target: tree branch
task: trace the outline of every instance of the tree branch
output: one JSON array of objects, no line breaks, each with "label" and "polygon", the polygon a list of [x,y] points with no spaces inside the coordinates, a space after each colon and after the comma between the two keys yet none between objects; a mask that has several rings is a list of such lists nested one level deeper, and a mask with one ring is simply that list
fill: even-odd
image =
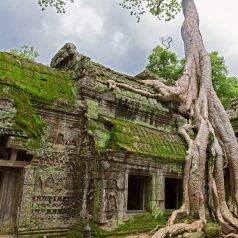
[{"label": "tree branch", "polygon": [[161,4],[165,1],[163,0],[158,0],[157,11],[158,12],[159,12]]}]

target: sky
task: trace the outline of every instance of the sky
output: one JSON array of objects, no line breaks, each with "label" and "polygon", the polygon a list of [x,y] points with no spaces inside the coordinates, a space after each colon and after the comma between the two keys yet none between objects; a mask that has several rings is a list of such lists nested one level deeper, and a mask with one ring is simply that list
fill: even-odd
[{"label": "sky", "polygon": [[[57,14],[55,9],[50,8],[42,12],[36,0],[0,0],[0,51],[8,51],[15,48],[19,49],[23,45],[33,46],[40,54],[36,61],[45,64],[49,64],[51,59],[56,53],[67,41],[75,44],[79,52],[89,57],[94,61],[111,68],[119,72],[134,76],[143,70],[148,62],[147,58],[155,47],[161,43],[161,38],[165,38],[169,36],[173,38],[173,43],[170,49],[179,55],[179,57],[183,57],[183,44],[180,34],[180,30],[183,20],[182,14],[177,15],[176,19],[170,22],[160,21],[149,14],[142,16],[140,23],[119,5],[119,0],[75,0],[74,4],[68,3],[66,6],[66,14]],[[238,76],[238,13],[237,15],[238,4],[238,0],[228,0],[226,5],[223,0],[195,0],[200,17],[200,28],[204,41],[206,47],[209,52],[214,51],[218,51],[220,55],[224,56],[230,75]]]}]

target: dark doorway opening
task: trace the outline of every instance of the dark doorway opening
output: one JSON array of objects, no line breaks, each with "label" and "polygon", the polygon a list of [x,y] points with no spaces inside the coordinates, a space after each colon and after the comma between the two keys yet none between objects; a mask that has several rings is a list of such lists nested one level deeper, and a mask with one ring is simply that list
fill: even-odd
[{"label": "dark doorway opening", "polygon": [[0,147],[5,147],[7,145],[9,138],[9,136],[5,136],[7,135],[3,136],[0,136]]},{"label": "dark doorway opening", "polygon": [[127,210],[130,211],[139,211],[148,210],[149,208],[149,204],[151,192],[151,177],[145,176],[133,175],[129,175],[128,182],[128,191]]},{"label": "dark doorway opening", "polygon": [[4,167],[0,167],[0,233],[9,232],[13,232],[15,228],[16,224],[17,212],[17,208],[19,205],[21,189],[22,169],[18,168]]},{"label": "dark doorway opening", "polygon": [[177,209],[181,206],[182,202],[182,180],[180,179],[169,178],[165,178],[165,209]]}]

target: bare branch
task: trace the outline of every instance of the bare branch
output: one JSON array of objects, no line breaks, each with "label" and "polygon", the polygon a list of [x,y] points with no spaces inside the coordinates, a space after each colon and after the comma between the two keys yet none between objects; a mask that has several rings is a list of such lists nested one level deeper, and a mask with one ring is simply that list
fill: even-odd
[{"label": "bare branch", "polygon": [[163,0],[158,0],[157,11],[159,12],[161,4],[165,1]]}]

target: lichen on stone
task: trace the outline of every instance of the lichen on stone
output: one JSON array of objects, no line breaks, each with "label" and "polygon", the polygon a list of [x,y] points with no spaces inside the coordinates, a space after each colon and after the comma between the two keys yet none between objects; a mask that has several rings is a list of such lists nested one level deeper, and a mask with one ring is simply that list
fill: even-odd
[{"label": "lichen on stone", "polygon": [[0,98],[7,98],[11,100],[15,103],[17,110],[14,124],[12,130],[18,130],[23,135],[33,139],[36,144],[32,142],[35,146],[39,145],[44,128],[46,126],[39,114],[34,109],[33,103],[38,102],[49,104],[56,104],[62,107],[67,107],[66,111],[73,107],[75,100],[72,89],[73,83],[73,78],[71,73],[56,70],[46,66],[6,53],[0,53]]}]

